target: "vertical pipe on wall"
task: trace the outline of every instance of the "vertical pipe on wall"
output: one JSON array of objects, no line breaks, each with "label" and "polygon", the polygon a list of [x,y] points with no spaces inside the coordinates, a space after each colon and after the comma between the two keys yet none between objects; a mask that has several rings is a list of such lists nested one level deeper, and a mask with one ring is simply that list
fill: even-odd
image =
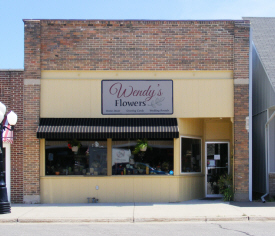
[{"label": "vertical pipe on wall", "polygon": [[235,169],[235,160],[234,162],[235,156],[235,152],[234,154],[235,146],[234,130],[234,117],[233,117],[229,120],[231,120],[232,126],[232,145],[231,143],[232,147],[232,153],[230,153],[231,156],[230,155],[230,159],[231,161],[231,157],[232,155],[232,163],[229,164],[232,165],[232,171],[231,173],[233,177],[233,189],[235,189],[235,177],[234,179],[235,171],[234,173]]},{"label": "vertical pipe on wall", "polygon": [[[269,150],[268,146],[269,142],[269,134],[268,130],[269,124],[273,119],[275,115],[275,112],[273,112],[272,115],[268,119],[265,125],[265,153],[266,169],[266,192],[261,198],[263,203],[265,203],[265,199],[264,199],[269,193],[269,169],[268,171],[269,165],[268,166],[269,159],[269,153],[268,155]],[[269,110],[267,113],[269,117]]]},{"label": "vertical pipe on wall", "polygon": [[250,44],[249,53],[249,131],[248,129],[249,133],[249,200],[252,201],[252,28],[250,28],[250,34],[249,41],[250,39],[249,46]]}]

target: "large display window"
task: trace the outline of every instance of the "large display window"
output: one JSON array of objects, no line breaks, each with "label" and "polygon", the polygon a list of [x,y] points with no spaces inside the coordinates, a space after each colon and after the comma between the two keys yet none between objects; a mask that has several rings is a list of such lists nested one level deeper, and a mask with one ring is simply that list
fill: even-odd
[{"label": "large display window", "polygon": [[[138,140],[112,140],[112,175],[173,175],[174,161],[174,144],[173,139],[169,140],[149,140],[142,139]],[[107,141],[80,141],[76,140],[62,141],[57,141],[45,140],[45,172],[46,176],[51,175],[73,175],[96,176],[107,176]],[[143,150],[144,141],[147,149]]]},{"label": "large display window", "polygon": [[[173,168],[174,164],[173,151],[174,151],[173,140],[148,140],[134,140],[112,141],[112,175],[173,175]],[[145,142],[146,150],[142,149],[143,142]]]},{"label": "large display window", "polygon": [[194,173],[201,172],[201,167],[202,169],[201,162],[201,140],[200,138],[188,137],[181,137],[181,172],[184,173]]},{"label": "large display window", "polygon": [[46,175],[81,175],[90,176],[107,175],[107,141],[79,141],[75,140],[63,141],[50,141],[46,140],[45,147],[45,165],[46,169],[45,171]]}]

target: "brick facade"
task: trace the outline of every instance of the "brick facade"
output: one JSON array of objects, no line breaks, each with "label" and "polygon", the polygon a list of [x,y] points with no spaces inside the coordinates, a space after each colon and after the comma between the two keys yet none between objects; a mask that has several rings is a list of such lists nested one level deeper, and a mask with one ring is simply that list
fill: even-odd
[{"label": "brick facade", "polygon": [[41,69],[44,70],[233,70],[234,66],[233,59],[234,35],[234,21],[64,21],[54,21],[46,20],[41,22]]},{"label": "brick facade", "polygon": [[24,75],[24,164],[24,197],[23,201],[27,203],[36,203],[40,202],[40,191],[39,168],[39,141],[36,137],[36,130],[39,123],[40,107],[40,80],[41,70],[40,66],[41,62],[40,37],[41,37],[40,26],[40,21],[29,21],[25,26],[24,36],[25,38],[24,49],[25,47],[24,56],[24,66],[25,70]]},{"label": "brick facade", "polygon": [[239,201],[243,200],[248,201],[249,183],[249,134],[246,129],[246,117],[249,117],[249,41],[250,27],[248,23],[240,24],[238,21],[235,25],[234,36],[234,79],[235,83],[234,88],[234,156],[234,181],[235,191],[234,200]]},{"label": "brick facade", "polygon": [[249,103],[248,102],[249,97],[248,94],[248,85],[234,85],[234,103],[235,101],[234,112],[235,115],[234,120],[234,176],[235,194],[234,201],[243,200],[248,201],[249,181],[248,177],[249,173],[249,142],[248,131],[245,129],[246,125],[246,119],[249,115],[248,110]]},{"label": "brick facade", "polygon": [[[235,200],[248,200],[248,133],[245,127],[245,119],[248,115],[248,103],[249,31],[249,25],[247,21],[138,21],[58,20],[25,20],[25,58],[24,89],[24,160],[23,164],[24,170],[24,202],[39,202],[40,195],[39,176],[39,141],[36,137],[36,129],[39,120],[40,84],[41,70],[148,70],[152,71],[185,70],[233,70],[235,83],[234,90],[235,113],[234,124],[234,164]],[[13,189],[13,199],[22,199],[22,191],[17,195]]]},{"label": "brick facade", "polygon": [[10,201],[14,203],[22,203],[23,199],[23,144],[23,76],[24,72],[21,70],[0,70],[0,85],[1,83],[0,92],[0,101],[5,104],[7,109],[7,113],[12,110],[18,115],[18,120],[14,131],[14,140],[11,146],[11,197]]}]

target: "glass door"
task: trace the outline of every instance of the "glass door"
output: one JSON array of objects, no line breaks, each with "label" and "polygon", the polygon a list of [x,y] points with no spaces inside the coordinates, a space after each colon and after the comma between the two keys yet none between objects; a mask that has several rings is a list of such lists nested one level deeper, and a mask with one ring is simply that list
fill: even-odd
[{"label": "glass door", "polygon": [[221,195],[218,185],[218,181],[221,175],[230,173],[229,172],[230,161],[229,156],[229,142],[206,142],[206,197],[222,197],[222,193]]}]

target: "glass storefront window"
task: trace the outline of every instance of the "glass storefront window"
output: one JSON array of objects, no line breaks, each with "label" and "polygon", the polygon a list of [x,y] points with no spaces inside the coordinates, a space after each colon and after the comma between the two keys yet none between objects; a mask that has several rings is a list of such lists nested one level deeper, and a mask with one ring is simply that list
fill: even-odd
[{"label": "glass storefront window", "polygon": [[201,172],[201,139],[197,138],[181,137],[181,172],[184,173],[197,172]]},{"label": "glass storefront window", "polygon": [[71,146],[68,145],[68,141],[46,141],[45,148],[45,157],[46,175],[84,175],[88,176],[92,175],[96,176],[101,175],[107,175],[107,141],[80,141],[81,145],[78,151],[73,151]]},{"label": "glass storefront window", "polygon": [[134,150],[138,140],[126,140],[124,141],[112,141],[112,174],[115,175],[173,175],[173,150],[174,152],[173,140],[149,140],[148,142],[149,148],[145,151],[140,151],[136,154],[132,153]]}]

